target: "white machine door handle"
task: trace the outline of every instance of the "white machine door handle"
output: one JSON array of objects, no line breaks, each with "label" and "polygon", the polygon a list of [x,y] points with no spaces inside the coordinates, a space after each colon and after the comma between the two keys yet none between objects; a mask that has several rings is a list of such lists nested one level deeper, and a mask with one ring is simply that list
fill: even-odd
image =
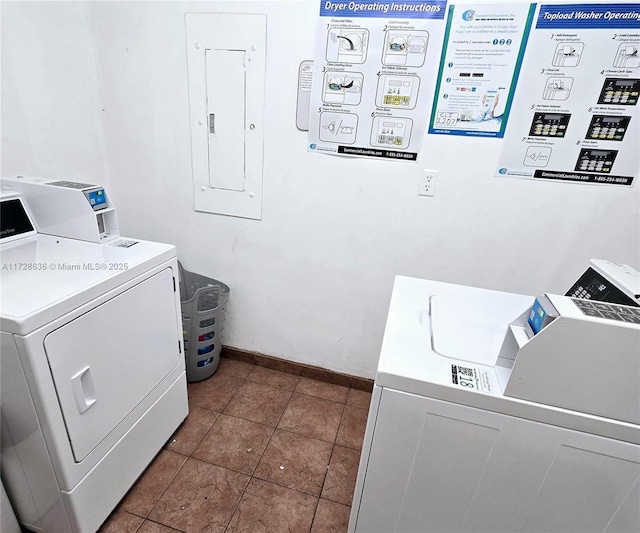
[{"label": "white machine door handle", "polygon": [[95,386],[91,375],[91,371],[88,365],[71,378],[71,385],[76,403],[79,413],[83,413],[96,403]]}]

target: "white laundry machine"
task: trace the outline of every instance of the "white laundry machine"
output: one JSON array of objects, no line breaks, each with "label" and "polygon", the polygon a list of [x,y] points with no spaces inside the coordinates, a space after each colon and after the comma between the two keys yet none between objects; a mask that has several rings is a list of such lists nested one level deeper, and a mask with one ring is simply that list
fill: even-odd
[{"label": "white laundry machine", "polygon": [[[557,533],[640,532],[640,307],[553,295],[538,298],[397,276],[394,285],[365,434],[348,531],[357,533],[426,532]],[[640,295],[638,282],[633,294]]]},{"label": "white laundry machine", "polygon": [[[176,252],[174,246],[119,237],[114,209],[103,188],[83,184],[34,179],[26,187],[13,180],[2,180],[1,303],[1,477],[21,525],[31,530],[56,533],[96,531],[189,412],[182,341]],[[46,231],[66,235],[81,231],[85,240],[35,232],[33,221],[43,223]]]}]

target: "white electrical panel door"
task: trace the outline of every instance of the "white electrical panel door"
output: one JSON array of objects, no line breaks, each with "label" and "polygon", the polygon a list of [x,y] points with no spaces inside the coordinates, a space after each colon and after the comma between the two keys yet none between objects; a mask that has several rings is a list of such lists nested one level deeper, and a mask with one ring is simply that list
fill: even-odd
[{"label": "white electrical panel door", "polygon": [[195,210],[261,220],[262,212],[262,186],[265,66],[266,52],[266,14],[186,14],[186,25],[192,143],[192,161]]},{"label": "white electrical panel door", "polygon": [[205,54],[206,62],[207,106],[209,121],[208,142],[209,156],[209,187],[243,192],[245,185],[245,144],[244,140],[245,118],[245,51],[217,50],[206,50]]}]

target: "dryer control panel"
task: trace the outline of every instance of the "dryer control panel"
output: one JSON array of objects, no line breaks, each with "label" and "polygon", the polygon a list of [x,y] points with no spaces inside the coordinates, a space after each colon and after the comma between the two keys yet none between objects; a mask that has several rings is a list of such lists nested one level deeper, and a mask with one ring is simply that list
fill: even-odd
[{"label": "dryer control panel", "polygon": [[108,242],[120,236],[116,211],[105,190],[102,186],[67,180],[54,180],[43,178],[18,176],[11,178],[3,178],[2,186],[20,193],[32,215],[37,229],[40,233],[98,243]]}]

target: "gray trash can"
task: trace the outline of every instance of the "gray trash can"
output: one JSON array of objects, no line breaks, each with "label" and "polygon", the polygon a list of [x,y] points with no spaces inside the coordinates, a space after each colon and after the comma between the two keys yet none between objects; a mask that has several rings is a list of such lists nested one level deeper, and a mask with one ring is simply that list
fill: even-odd
[{"label": "gray trash can", "polygon": [[229,287],[220,281],[190,272],[182,267],[179,261],[180,293],[187,382],[194,382],[203,380],[211,376],[218,368],[221,350],[226,308],[230,291]]}]

